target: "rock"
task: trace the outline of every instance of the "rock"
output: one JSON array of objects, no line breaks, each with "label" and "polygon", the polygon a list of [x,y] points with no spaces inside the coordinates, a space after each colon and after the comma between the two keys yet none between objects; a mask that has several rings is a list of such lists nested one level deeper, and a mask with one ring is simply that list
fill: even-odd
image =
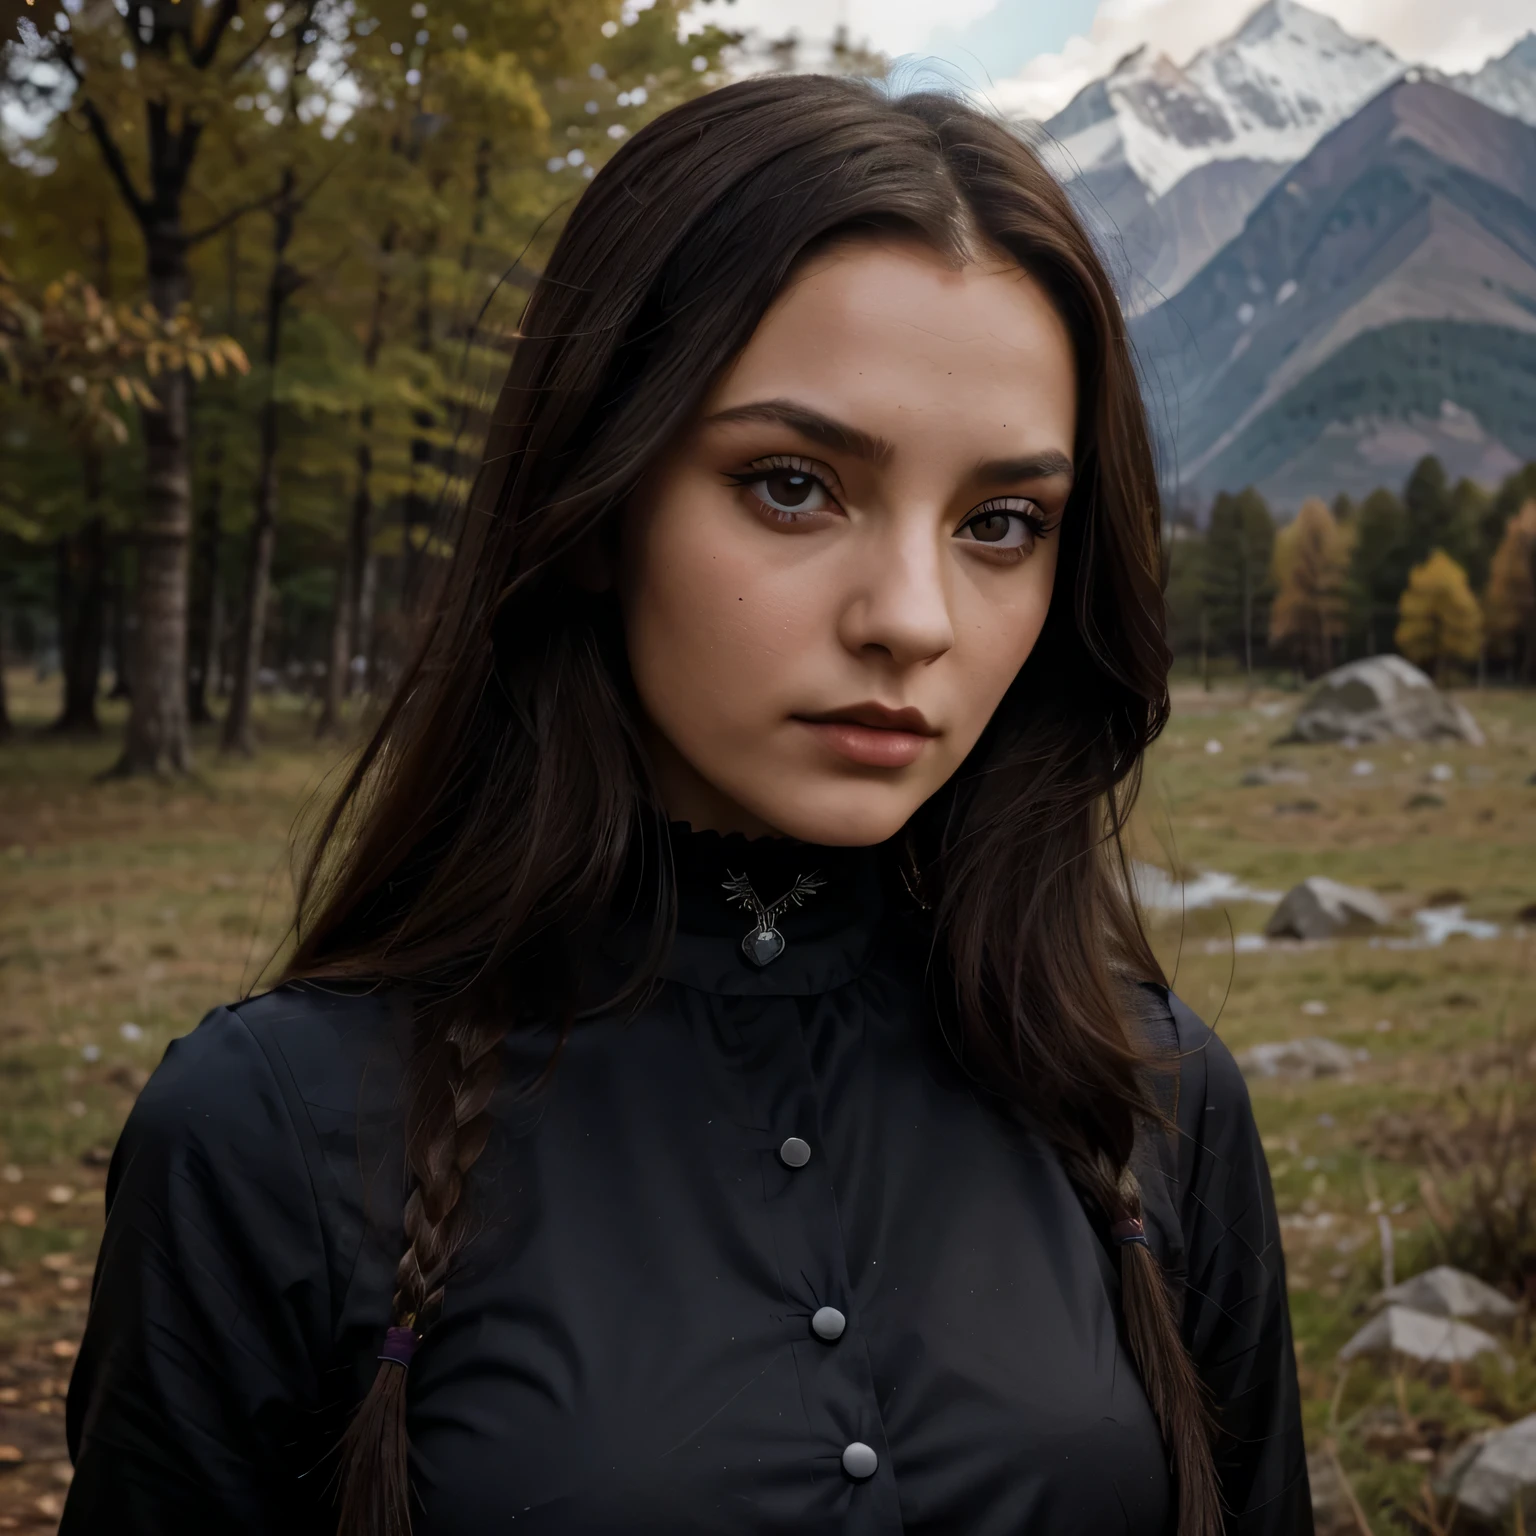
[{"label": "rock", "polygon": [[1502,1522],[1519,1499],[1527,1516],[1536,1512],[1536,1414],[1532,1414],[1498,1431],[1479,1436],[1458,1453],[1437,1485],[1437,1492],[1454,1495],[1460,1507],[1488,1522]]},{"label": "rock", "polygon": [[1503,1294],[1468,1272],[1442,1264],[1381,1292],[1377,1304],[1399,1304],[1427,1314],[1500,1326],[1510,1324],[1519,1314],[1519,1308]]},{"label": "rock", "polygon": [[1312,1078],[1337,1074],[1353,1069],[1357,1058],[1352,1050],[1323,1037],[1308,1037],[1290,1041],[1259,1044],[1239,1053],[1236,1058],[1241,1069],[1249,1076]]},{"label": "rock", "polygon": [[1381,655],[1345,664],[1326,674],[1300,709],[1289,732],[1280,742],[1346,742],[1355,744],[1399,740],[1424,741],[1450,738],[1482,746],[1484,737],[1470,713],[1462,705],[1438,691],[1428,676],[1398,655]]},{"label": "rock", "polygon": [[1310,775],[1305,770],[1282,765],[1259,765],[1244,772],[1239,783],[1245,787],[1268,786],[1291,784],[1303,784],[1309,782]]},{"label": "rock", "polygon": [[1282,899],[1265,926],[1265,935],[1270,938],[1318,939],[1386,924],[1391,921],[1392,911],[1380,896],[1368,890],[1347,886],[1325,877],[1315,876],[1301,882]]},{"label": "rock", "polygon": [[1399,1355],[1420,1363],[1446,1365],[1467,1362],[1486,1354],[1504,1355],[1497,1340],[1479,1328],[1442,1316],[1435,1316],[1401,1305],[1389,1305],[1355,1334],[1339,1351],[1340,1362],[1363,1357]]}]

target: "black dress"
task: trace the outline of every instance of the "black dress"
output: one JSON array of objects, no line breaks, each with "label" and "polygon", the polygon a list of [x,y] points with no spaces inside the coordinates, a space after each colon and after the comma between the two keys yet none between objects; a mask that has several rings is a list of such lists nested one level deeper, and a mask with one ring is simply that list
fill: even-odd
[{"label": "black dress", "polygon": [[[544,1091],[520,1091],[548,1054],[549,1039],[511,1040],[494,1133],[471,1178],[477,1227],[408,1375],[417,1536],[705,1536],[1083,1536],[1166,1536],[1171,1486],[1159,1434],[1121,1336],[1115,1261],[1045,1142],[988,1103],[954,1066],[924,1006],[925,920],[884,889],[876,853],[680,834],[680,929],[654,1002],[578,1023]],[[74,1474],[62,1536],[321,1532],[333,1528],[334,1441],[375,1370],[401,1238],[398,1126],[402,1020],[391,998],[302,983],[215,1011],[170,1050],[131,1114],[110,1168],[107,1227],[67,1409]],[[1184,1329],[1224,1423],[1218,1462],[1233,1533],[1289,1536],[1312,1529],[1283,1268],[1267,1171],[1241,1079],[1223,1045],[1176,1003],[1171,1008],[1184,1050],[1176,1195],[1187,1279]],[[761,970],[740,949],[753,919],[727,903],[721,882],[743,872],[767,901],[813,870],[825,883],[777,922],[787,947]],[[593,960],[594,972],[623,958],[622,931]]]}]

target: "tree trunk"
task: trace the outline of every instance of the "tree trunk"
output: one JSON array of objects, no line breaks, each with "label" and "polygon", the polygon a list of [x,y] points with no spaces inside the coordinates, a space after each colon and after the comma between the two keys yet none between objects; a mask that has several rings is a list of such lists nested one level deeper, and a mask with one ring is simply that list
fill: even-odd
[{"label": "tree trunk", "polygon": [[8,708],[8,695],[6,683],[6,631],[7,617],[4,609],[0,607],[0,742],[9,739],[13,733],[13,727]]},{"label": "tree trunk", "polygon": [[[192,522],[191,482],[188,447],[188,381],[185,372],[163,373],[153,383],[158,408],[142,412],[146,465],[144,510],[138,537],[137,630],[131,663],[132,693],[124,749],[115,770],[120,774],[189,772],[192,760],[186,693],[187,552]],[[177,207],[169,217],[147,226],[150,298],[161,315],[173,316],[189,298],[188,254]]]},{"label": "tree trunk", "polygon": [[107,602],[110,612],[109,630],[114,677],[106,696],[111,701],[131,698],[130,660],[131,644],[127,570],[129,551],[125,541],[116,540],[109,562],[107,585]]},{"label": "tree trunk", "polygon": [[[428,433],[436,423],[433,412],[419,409],[412,417],[417,430],[410,443],[411,485],[403,506],[401,608],[407,636],[426,586],[429,555],[428,546],[434,515],[434,499],[429,490],[437,455]],[[420,269],[417,308],[415,318],[416,348],[425,361],[431,359],[434,348],[434,330],[430,260],[439,239],[438,231],[432,230],[424,241]]]},{"label": "tree trunk", "polygon": [[221,436],[216,437],[210,451],[210,480],[206,501],[199,518],[195,550],[196,578],[194,583],[195,603],[192,616],[188,686],[189,717],[195,724],[208,724],[214,719],[208,703],[210,680],[216,678],[220,662],[220,631],[222,627],[222,595],[219,577],[220,565],[223,442]]},{"label": "tree trunk", "polygon": [[347,536],[338,572],[336,601],[333,612],[329,661],[317,735],[337,734],[341,729],[343,704],[350,691],[351,657],[359,653],[353,639],[360,629],[359,615],[367,565],[371,517],[371,411],[364,411],[357,456],[358,480]]},{"label": "tree trunk", "polygon": [[[96,709],[103,646],[106,593],[107,544],[104,517],[96,511],[75,535],[60,540],[60,640],[64,693],[62,712],[51,728],[57,733],[95,735],[101,731]],[[101,465],[97,456],[86,456],[87,496],[92,506],[99,502]]]},{"label": "tree trunk", "polygon": [[258,476],[240,627],[237,637],[233,687],[221,737],[221,750],[253,755],[255,746],[252,722],[252,708],[264,637],[272,555],[275,542],[278,489],[277,467],[278,409],[275,386],[284,308],[297,286],[296,275],[285,259],[297,212],[293,195],[296,175],[290,166],[283,173],[280,195],[273,209],[273,265],[267,293],[265,339],[266,390],[260,414]]}]

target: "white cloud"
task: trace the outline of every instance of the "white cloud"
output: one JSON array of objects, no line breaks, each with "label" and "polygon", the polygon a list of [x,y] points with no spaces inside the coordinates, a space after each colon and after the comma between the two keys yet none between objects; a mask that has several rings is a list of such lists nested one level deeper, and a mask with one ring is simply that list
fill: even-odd
[{"label": "white cloud", "polygon": [[[1090,34],[1071,38],[1060,53],[1039,56],[1011,79],[999,82],[990,95],[1004,109],[1046,116],[1063,106],[1085,84],[1107,72],[1124,54],[1144,43],[1182,63],[1203,47],[1233,32],[1251,7],[1237,7],[1229,0],[1101,0]],[[1447,6],[1444,0],[1304,0],[1312,9],[1328,14],[1353,35],[1378,39],[1407,62],[1427,63],[1452,72],[1477,69],[1487,58],[1505,51],[1536,23],[1529,0],[1469,0],[1458,7]]]},{"label": "white cloud", "polygon": [[[1202,47],[1231,33],[1259,0],[1101,0],[1089,33],[1071,38],[1059,53],[1041,55],[1011,78],[1000,81],[989,94],[1004,109],[1048,115],[1133,48],[1146,43],[1182,63]],[[1530,0],[1465,0],[1450,6],[1443,0],[1302,0],[1358,36],[1378,38],[1407,62],[1428,63],[1449,71],[1475,69],[1488,58],[1503,52],[1536,24]],[[958,29],[995,9],[999,0],[736,0],[727,6],[716,1],[696,10],[698,18],[776,38],[794,29],[810,45],[826,40],[839,23],[846,24],[853,39],[891,55],[929,53],[938,28]],[[980,80],[990,72],[986,58],[953,60],[966,78]],[[1062,0],[1034,0],[1050,7]]]}]

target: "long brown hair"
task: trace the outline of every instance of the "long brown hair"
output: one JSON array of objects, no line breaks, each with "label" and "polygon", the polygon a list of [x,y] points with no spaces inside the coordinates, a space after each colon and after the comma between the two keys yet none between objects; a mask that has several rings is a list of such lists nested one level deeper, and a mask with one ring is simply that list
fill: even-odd
[{"label": "long brown hair", "polygon": [[[579,199],[528,304],[477,482],[417,653],[322,826],[301,881],[297,947],[285,977],[363,977],[405,988],[417,1033],[404,1127],[409,1186],[391,1325],[418,1334],[430,1325],[467,1234],[465,1181],[486,1141],[503,1037],[521,1022],[569,1019],[580,982],[581,934],[614,897],[633,852],[656,815],[611,597],[586,594],[567,578],[562,556],[611,529],[633,487],[692,414],[809,249],[858,230],[902,231],[961,261],[985,245],[1005,252],[1045,287],[1072,334],[1079,375],[1077,468],[1051,609],[1038,644],[964,768],[907,828],[908,852],[935,904],[938,1010],[967,1068],[1048,1135],[1084,1198],[1107,1225],[1140,1215],[1128,1164],[1138,1124],[1157,1117],[1130,1022],[1125,978],[1161,979],[1127,891],[1120,835],[1145,748],[1168,716],[1155,467],[1121,313],[1104,269],[1063,192],[1015,132],[957,100],[931,93],[891,99],[866,84],[820,77],[769,77],[736,84],[667,112],[622,147]],[[1214,1536],[1221,1522],[1201,1393],[1155,1259],[1143,1244],[1121,1245],[1125,1332],[1169,1451],[1178,1491],[1180,1536]],[[398,1536],[410,1527],[405,1370],[385,1363],[343,1440],[344,1536]],[[655,861],[653,956],[662,953],[673,911],[665,861]]]}]

